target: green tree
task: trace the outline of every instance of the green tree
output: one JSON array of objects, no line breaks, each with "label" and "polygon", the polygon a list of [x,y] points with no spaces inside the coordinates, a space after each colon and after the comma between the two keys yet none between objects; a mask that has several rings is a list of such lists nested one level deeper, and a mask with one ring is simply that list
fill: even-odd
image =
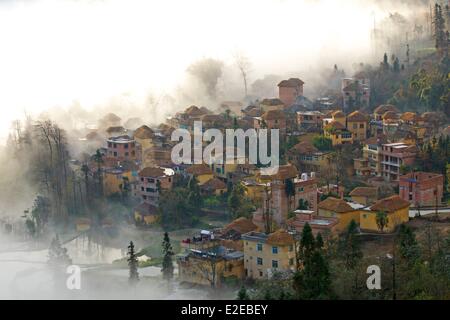
[{"label": "green tree", "polygon": [[160,196],[159,203],[159,211],[160,219],[161,223],[164,228],[170,228],[187,226],[191,226],[197,213],[190,205],[188,202],[188,197],[190,193],[188,189],[180,187],[175,188],[170,190],[164,190]]},{"label": "green tree", "polygon": [[203,198],[200,191],[200,187],[197,178],[193,175],[189,181],[188,186],[189,193],[188,194],[188,204],[192,209],[196,211],[200,210],[203,205]]},{"label": "green tree", "polygon": [[95,155],[94,153],[93,159],[97,165],[97,170],[95,174],[97,178],[98,186],[98,192],[100,196],[103,196],[103,181],[102,166],[104,162],[102,153],[101,153],[100,149],[97,149]]},{"label": "green tree", "polygon": [[331,278],[328,261],[320,251],[314,251],[309,259],[305,261],[303,270],[295,272],[293,282],[294,288],[297,293],[298,298],[303,299],[329,299],[331,296]]},{"label": "green tree", "polygon": [[297,209],[300,210],[307,210],[309,209],[309,205],[308,201],[303,199],[299,199],[299,201]]},{"label": "green tree", "polygon": [[321,151],[328,151],[332,150],[332,140],[322,135],[316,135],[318,136],[314,136],[312,140],[312,143],[315,147]]},{"label": "green tree", "polygon": [[358,227],[355,221],[352,220],[347,228],[346,232],[341,236],[340,241],[340,251],[345,263],[346,268],[351,269],[355,269],[356,267],[363,257],[363,253],[361,249],[361,245],[358,236]]},{"label": "green tree", "polygon": [[399,247],[399,252],[401,257],[414,264],[420,256],[420,248],[417,242],[415,235],[413,231],[408,225],[402,224],[400,227],[398,237],[397,239]]},{"label": "green tree", "polygon": [[383,232],[389,221],[389,219],[387,213],[383,211],[378,211],[376,214],[376,222],[378,229],[382,232]]},{"label": "green tree", "polygon": [[389,65],[387,53],[384,53],[382,67],[383,65],[383,69],[386,71],[389,70]]},{"label": "green tree", "polygon": [[161,270],[163,274],[163,278],[169,282],[172,278],[173,280],[174,270],[173,263],[172,259],[174,254],[173,251],[170,240],[169,235],[166,231],[164,234],[164,238],[162,244],[163,260],[162,264],[162,268]]},{"label": "green tree", "polygon": [[315,248],[315,241],[313,233],[309,223],[305,223],[305,224],[302,231],[299,248],[299,256],[298,258],[302,261],[303,265],[308,259],[310,259]]},{"label": "green tree", "polygon": [[138,260],[135,251],[134,243],[131,240],[128,249],[127,256],[128,256],[127,260],[129,268],[129,283],[133,285],[137,284],[139,280],[138,265]]},{"label": "green tree", "polygon": [[243,285],[238,292],[237,299],[238,300],[250,300],[249,296],[248,296],[246,288]]},{"label": "green tree", "polygon": [[316,237],[315,244],[316,249],[320,250],[324,248],[324,241],[322,236],[321,233],[318,233]]},{"label": "green tree", "polygon": [[400,71],[400,63],[398,57],[396,57],[393,64],[393,70],[395,73],[399,73]]},{"label": "green tree", "polygon": [[254,211],[254,207],[250,200],[245,196],[245,190],[243,185],[237,182],[233,187],[229,195],[227,200],[228,208],[231,214],[232,218],[245,217],[249,217],[252,211]]}]

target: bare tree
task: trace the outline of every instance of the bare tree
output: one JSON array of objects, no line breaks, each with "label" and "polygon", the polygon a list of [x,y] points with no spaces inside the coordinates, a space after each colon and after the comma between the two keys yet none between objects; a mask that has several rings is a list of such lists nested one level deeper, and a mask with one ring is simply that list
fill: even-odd
[{"label": "bare tree", "polygon": [[238,52],[234,54],[234,58],[236,65],[237,66],[242,77],[244,83],[244,87],[245,97],[247,97],[248,93],[248,75],[250,71],[251,65],[251,64],[247,56],[240,52]]}]

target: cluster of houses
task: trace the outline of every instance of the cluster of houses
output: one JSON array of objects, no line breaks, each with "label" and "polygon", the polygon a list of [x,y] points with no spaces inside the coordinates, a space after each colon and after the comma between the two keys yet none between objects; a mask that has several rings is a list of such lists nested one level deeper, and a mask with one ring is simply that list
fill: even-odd
[{"label": "cluster of houses", "polygon": [[[241,184],[247,197],[256,207],[250,218],[240,218],[223,228],[216,230],[203,230],[201,234],[182,241],[183,252],[178,259],[180,281],[219,286],[225,278],[268,278],[276,271],[288,271],[296,269],[295,248],[296,237],[308,222],[314,233],[336,235],[344,231],[353,219],[362,231],[371,233],[392,232],[399,225],[409,220],[409,207],[440,205],[443,195],[444,175],[425,172],[412,172],[402,176],[400,167],[412,164],[418,153],[418,145],[431,138],[439,126],[440,117],[430,112],[420,115],[410,112],[401,113],[393,105],[381,105],[371,114],[366,113],[370,96],[370,81],[360,74],[342,81],[343,109],[337,108],[325,98],[314,104],[303,95],[304,82],[296,77],[279,82],[279,97],[258,101],[246,107],[238,102],[223,102],[215,112],[203,107],[192,106],[167,119],[166,123],[152,129],[137,119],[130,119],[122,125],[120,118],[113,114],[106,115],[100,122],[104,139],[94,130],[86,136],[85,141],[103,140],[101,172],[106,196],[126,192],[140,202],[134,209],[134,218],[137,223],[148,225],[158,222],[158,203],[161,192],[173,188],[175,175],[195,176],[203,196],[221,196],[237,184]],[[203,129],[214,128],[221,130],[229,128],[280,129],[280,145],[294,135],[299,142],[286,151],[284,162],[275,175],[264,175],[257,166],[247,163],[221,163],[182,165],[174,165],[171,160],[171,150],[175,143],[171,139],[171,133],[178,128],[188,129],[192,134],[194,121],[202,121]],[[328,138],[333,148],[348,144],[362,149],[362,157],[354,160],[354,166],[348,169],[367,187],[357,187],[346,195],[344,187],[338,184],[322,185],[320,177],[331,161],[332,151],[320,151],[310,139],[303,139],[312,134]],[[378,188],[381,183],[391,183],[399,186],[398,194],[380,199]],[[379,211],[388,215],[387,223],[381,230],[376,218]],[[93,160],[92,171],[99,166]]]}]

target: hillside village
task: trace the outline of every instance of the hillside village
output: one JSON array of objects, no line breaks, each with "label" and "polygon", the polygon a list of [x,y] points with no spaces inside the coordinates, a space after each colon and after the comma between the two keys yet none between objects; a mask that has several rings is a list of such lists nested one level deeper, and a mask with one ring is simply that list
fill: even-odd
[{"label": "hillside village", "polygon": [[[86,136],[86,144],[95,141],[103,145],[99,150],[101,162],[90,161],[88,171],[94,178],[100,170],[104,196],[125,195],[133,202],[132,217],[137,228],[151,228],[156,225],[184,227],[192,224],[193,217],[216,214],[232,221],[220,228],[204,229],[181,242],[181,252],[176,256],[179,272],[179,281],[220,287],[227,278],[244,279],[268,279],[276,272],[293,272],[297,270],[299,261],[294,248],[307,224],[314,234],[328,239],[343,234],[354,221],[362,235],[392,234],[403,224],[418,216],[439,211],[448,212],[450,169],[448,162],[450,126],[439,112],[400,112],[396,106],[389,104],[379,105],[369,114],[366,101],[361,100],[360,109],[351,112],[347,102],[360,88],[364,99],[370,97],[370,82],[360,73],[353,78],[342,79],[342,108],[328,108],[315,104],[309,108],[304,106],[303,88],[306,84],[300,78],[291,78],[278,83],[279,96],[262,100],[246,107],[239,102],[223,102],[216,113],[205,107],[191,106],[169,118],[166,122],[152,128],[137,121],[125,121],[113,114],[107,114],[101,120],[98,127]],[[171,141],[171,133],[178,128],[188,129],[193,134],[193,121],[201,121],[204,128],[280,129],[282,156],[282,163],[276,175],[263,175],[257,165],[247,163],[241,164],[214,164],[174,165],[171,160],[171,150],[176,142]],[[444,149],[447,161],[446,172],[425,171],[420,164],[424,156],[424,146]],[[198,198],[191,208],[173,194],[182,190],[190,197],[192,193]],[[83,219],[83,228],[89,228],[90,219]],[[187,211],[177,212],[175,201]],[[98,133],[103,131],[107,139],[99,139]]]}]

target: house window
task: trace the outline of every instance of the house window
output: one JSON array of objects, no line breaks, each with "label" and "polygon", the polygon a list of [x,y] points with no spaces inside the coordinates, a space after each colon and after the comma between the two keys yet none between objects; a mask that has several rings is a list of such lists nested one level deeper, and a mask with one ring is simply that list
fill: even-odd
[{"label": "house window", "polygon": [[125,157],[128,157],[129,155],[129,153],[127,152],[125,152]]},{"label": "house window", "polygon": [[364,129],[364,124],[360,124],[359,128],[360,126],[360,129]]},{"label": "house window", "polygon": [[257,243],[257,251],[262,251],[263,249],[263,244],[261,243]]},{"label": "house window", "polygon": [[115,152],[113,153],[114,157],[117,157],[117,152]]},{"label": "house window", "polygon": [[294,260],[295,259],[291,258],[289,260],[289,265],[293,266],[292,265],[294,264]]},{"label": "house window", "polygon": [[112,147],[112,143],[108,142],[108,147],[111,148]]},{"label": "house window", "polygon": [[124,144],[124,148],[127,149],[128,149],[129,145],[128,144]]},{"label": "house window", "polygon": [[257,259],[257,265],[263,265],[263,259],[259,257]]},{"label": "house window", "polygon": [[115,142],[113,145],[113,148],[117,148],[117,144]]},{"label": "house window", "polygon": [[272,253],[274,254],[278,254],[278,247],[274,246],[272,248]]},{"label": "house window", "polygon": [[289,252],[291,252],[293,251],[293,245],[289,245],[289,250],[288,248]]},{"label": "house window", "polygon": [[300,187],[298,190],[298,192],[303,192],[304,191],[304,187]]},{"label": "house window", "polygon": [[146,180],[150,183],[154,183],[156,181],[152,178],[149,178]]},{"label": "house window", "polygon": [[278,268],[278,261],[276,260],[272,260],[272,268]]},{"label": "house window", "polygon": [[143,195],[143,199],[146,200],[147,200],[147,196],[145,195]]},{"label": "house window", "polygon": [[141,191],[144,191],[145,190],[144,187],[141,187]]},{"label": "house window", "polygon": [[261,271],[259,271],[259,276],[262,277],[263,277],[263,272]]},{"label": "house window", "polygon": [[354,123],[353,125],[353,129],[357,129],[357,123]]}]

